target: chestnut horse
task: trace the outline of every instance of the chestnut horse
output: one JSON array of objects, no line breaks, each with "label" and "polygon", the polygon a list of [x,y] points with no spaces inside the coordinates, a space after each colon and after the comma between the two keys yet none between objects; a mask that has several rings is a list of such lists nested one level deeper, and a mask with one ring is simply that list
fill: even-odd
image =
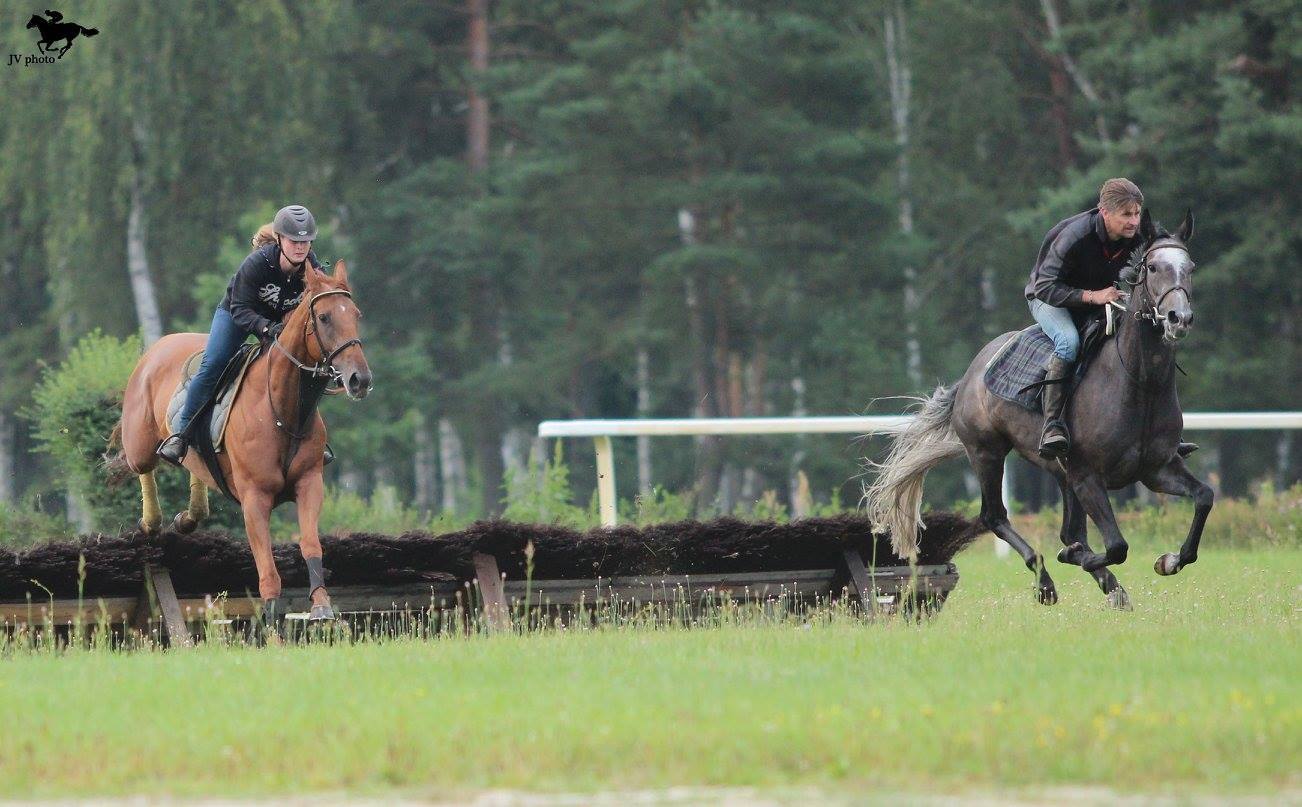
[{"label": "chestnut horse", "polygon": [[[265,614],[276,615],[282,582],[274,563],[269,521],[273,507],[289,500],[297,503],[301,551],[308,567],[313,620],[334,618],[324,581],[318,523],[323,497],[322,467],[326,428],[315,404],[329,380],[339,381],[350,398],[358,401],[370,392],[372,377],[358,337],[359,311],[352,298],[344,262],[339,261],[331,277],[308,265],[302,302],[287,316],[281,337],[250,365],[228,418],[219,465],[230,489],[241,505],[247,534],[256,565]],[[124,465],[139,476],[143,505],[142,529],[148,534],[160,532],[162,518],[154,472],[160,461],[154,450],[169,433],[166,410],[179,382],[184,361],[205,345],[205,333],[177,333],[163,337],[142,355],[126,386],[119,429],[122,451],[108,462],[111,467]],[[171,525],[180,532],[191,532],[208,513],[207,489],[219,487],[193,446],[183,462],[190,475],[189,507],[175,517]]]}]

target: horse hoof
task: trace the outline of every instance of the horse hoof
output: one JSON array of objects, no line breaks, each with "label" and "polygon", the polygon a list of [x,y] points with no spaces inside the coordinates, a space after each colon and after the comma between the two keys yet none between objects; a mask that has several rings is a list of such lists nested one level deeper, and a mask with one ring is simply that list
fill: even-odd
[{"label": "horse hoof", "polygon": [[335,621],[336,616],[331,606],[327,604],[325,605],[313,605],[309,614],[309,622]]},{"label": "horse hoof", "polygon": [[1040,604],[1047,605],[1055,605],[1058,601],[1058,596],[1056,592],[1056,588],[1051,583],[1050,585],[1037,587],[1037,599]]},{"label": "horse hoof", "polygon": [[161,522],[148,522],[142,519],[138,523],[140,531],[147,536],[157,535],[160,532]]},{"label": "horse hoof", "polygon": [[190,516],[187,511],[183,511],[176,514],[171,525],[173,530],[181,534],[188,534],[194,532],[198,525],[198,521]]},{"label": "horse hoof", "polygon": [[1154,565],[1154,569],[1157,574],[1163,576],[1168,576],[1176,574],[1181,568],[1178,555],[1174,553],[1166,553],[1158,557]]},{"label": "horse hoof", "polygon": [[1124,611],[1133,611],[1128,593],[1119,584],[1113,591],[1107,594],[1107,602],[1108,606],[1114,609]]},{"label": "horse hoof", "polygon": [[1079,553],[1083,550],[1083,546],[1078,542],[1076,542],[1059,550],[1057,557],[1058,561],[1064,564],[1071,565],[1080,565],[1079,558]]}]

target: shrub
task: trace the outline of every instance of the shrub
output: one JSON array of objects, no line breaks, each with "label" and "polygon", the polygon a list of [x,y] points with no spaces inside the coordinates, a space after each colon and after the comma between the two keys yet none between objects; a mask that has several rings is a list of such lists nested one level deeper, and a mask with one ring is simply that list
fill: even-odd
[{"label": "shrub", "polygon": [[[140,516],[140,491],[134,481],[110,487],[101,464],[111,432],[121,416],[122,393],[141,353],[141,340],[134,335],[121,340],[96,331],[84,336],[59,365],[45,368],[33,394],[33,405],[20,413],[32,423],[39,450],[48,453],[67,490],[81,496],[90,510],[94,529],[110,532],[134,528]],[[189,496],[188,474],[167,468],[156,476],[165,517],[184,508]],[[232,529],[243,528],[240,510],[215,492],[211,496],[212,515],[205,525]]]},{"label": "shrub", "polygon": [[19,549],[50,541],[66,539],[73,530],[64,517],[58,514],[44,512],[40,507],[40,499],[33,499],[22,505],[10,505],[0,502],[0,545],[8,548]]},{"label": "shrub", "polygon": [[[410,531],[426,529],[430,524],[417,510],[403,505],[399,500],[396,488],[390,485],[379,485],[369,499],[354,492],[332,486],[326,488],[320,515],[319,528],[321,533],[341,536],[357,532],[397,535]],[[294,511],[286,509],[287,514]]]},{"label": "shrub", "polygon": [[572,504],[573,494],[568,479],[568,468],[563,460],[562,441],[557,441],[553,461],[541,460],[531,456],[523,472],[508,468],[505,477],[506,498],[502,518],[513,521],[556,524],[581,529],[593,527],[599,522],[595,506],[590,505],[587,509]]}]

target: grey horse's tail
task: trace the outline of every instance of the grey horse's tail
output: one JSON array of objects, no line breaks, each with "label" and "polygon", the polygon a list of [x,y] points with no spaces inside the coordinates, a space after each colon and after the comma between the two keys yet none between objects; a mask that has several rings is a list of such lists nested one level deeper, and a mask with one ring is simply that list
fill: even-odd
[{"label": "grey horse's tail", "polygon": [[926,475],[932,468],[946,460],[962,455],[964,450],[951,425],[951,421],[957,388],[940,386],[929,398],[915,398],[918,408],[914,420],[895,437],[885,461],[881,463],[868,461],[869,468],[877,472],[876,480],[864,487],[863,504],[877,532],[889,531],[895,552],[899,557],[914,560],[917,554],[920,532],[924,527],[921,517],[923,483]]}]

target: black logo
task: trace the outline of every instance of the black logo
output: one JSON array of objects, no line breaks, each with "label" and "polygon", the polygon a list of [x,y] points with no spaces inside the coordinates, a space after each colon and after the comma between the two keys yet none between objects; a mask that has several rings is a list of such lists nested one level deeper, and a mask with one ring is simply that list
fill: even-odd
[{"label": "black logo", "polygon": [[[37,47],[42,56],[27,56],[24,61],[21,54],[9,54],[9,63],[10,67],[23,59],[25,65],[40,63],[52,63],[63,56],[71,47],[78,36],[94,36],[99,33],[98,29],[84,27],[74,22],[64,22],[62,14],[56,10],[46,10],[44,18],[39,15],[33,14],[26,25],[27,29],[38,28],[39,37]],[[55,47],[61,42],[62,47]]]}]

